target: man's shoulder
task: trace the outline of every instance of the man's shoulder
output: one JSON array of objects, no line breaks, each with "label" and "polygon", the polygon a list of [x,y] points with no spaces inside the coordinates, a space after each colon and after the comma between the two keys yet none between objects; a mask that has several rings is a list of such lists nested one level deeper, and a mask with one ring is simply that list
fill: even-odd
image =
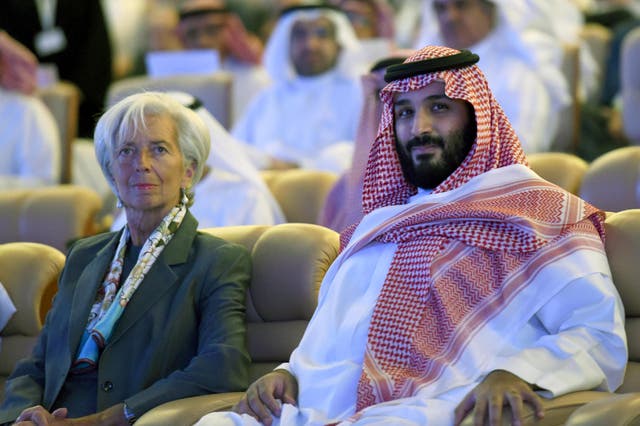
[{"label": "man's shoulder", "polygon": [[36,96],[23,94],[21,93],[0,88],[0,111],[4,111],[19,115],[19,116],[48,114],[48,111],[44,103],[41,99]]}]

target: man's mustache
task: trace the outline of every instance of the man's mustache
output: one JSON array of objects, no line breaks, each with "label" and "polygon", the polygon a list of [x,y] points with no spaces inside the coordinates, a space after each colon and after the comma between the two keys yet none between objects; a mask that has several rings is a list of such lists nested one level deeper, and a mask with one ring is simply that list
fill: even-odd
[{"label": "man's mustache", "polygon": [[439,146],[440,148],[444,148],[444,140],[442,137],[433,135],[425,134],[420,135],[416,136],[409,140],[406,145],[408,150],[410,150],[416,146],[435,145]]}]

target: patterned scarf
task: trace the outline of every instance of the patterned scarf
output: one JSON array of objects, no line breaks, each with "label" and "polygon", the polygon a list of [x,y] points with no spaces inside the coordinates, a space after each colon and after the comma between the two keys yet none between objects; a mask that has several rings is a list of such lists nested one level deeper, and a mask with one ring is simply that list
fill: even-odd
[{"label": "patterned scarf", "polygon": [[[118,320],[122,315],[128,303],[152,266],[171,239],[181,224],[187,211],[186,204],[184,200],[170,211],[147,239],[141,250],[137,261],[123,285],[120,284],[129,233],[128,226],[123,230],[110,267],[90,312],[86,328],[77,357],[72,367],[74,373],[81,374],[95,369],[101,353],[109,339]],[[112,303],[117,299],[120,303]]]},{"label": "patterned scarf", "polygon": [[[421,387],[436,381],[446,367],[457,360],[476,330],[501,311],[511,299],[509,295],[520,291],[532,281],[532,268],[574,249],[593,246],[593,238],[603,238],[603,216],[593,207],[555,186],[536,178],[518,180],[512,184],[482,192],[471,192],[451,203],[420,206],[407,212],[379,233],[377,241],[397,243],[397,248],[372,316],[358,390],[357,411],[380,402],[411,396]],[[363,209],[366,214],[380,207],[405,204],[418,190],[405,181],[395,149],[393,121],[393,93],[418,90],[437,79],[445,81],[445,92],[450,98],[467,100],[474,108],[477,126],[476,141],[463,163],[433,191],[439,193],[459,188],[475,177],[494,169],[519,164],[526,165],[526,160],[517,137],[499,105],[489,90],[486,80],[477,65],[407,78],[390,83],[382,92],[384,108],[379,132],[370,153],[363,191]],[[459,53],[453,49],[429,46],[419,51],[406,61],[415,61]],[[355,228],[351,227],[340,236],[344,248]]]}]

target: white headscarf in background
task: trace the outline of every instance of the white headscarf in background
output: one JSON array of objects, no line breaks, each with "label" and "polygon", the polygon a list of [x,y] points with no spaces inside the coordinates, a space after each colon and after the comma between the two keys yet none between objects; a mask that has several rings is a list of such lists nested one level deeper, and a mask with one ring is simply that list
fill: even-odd
[{"label": "white headscarf in background", "polygon": [[290,58],[290,37],[293,24],[300,19],[310,20],[325,16],[332,21],[336,29],[336,39],[341,49],[336,66],[336,71],[346,76],[356,76],[362,74],[366,71],[366,65],[358,64],[360,44],[352,27],[346,16],[342,13],[329,7],[320,7],[316,8],[295,10],[287,13],[279,19],[265,47],[264,64],[271,79],[275,82],[289,81],[298,77]]}]

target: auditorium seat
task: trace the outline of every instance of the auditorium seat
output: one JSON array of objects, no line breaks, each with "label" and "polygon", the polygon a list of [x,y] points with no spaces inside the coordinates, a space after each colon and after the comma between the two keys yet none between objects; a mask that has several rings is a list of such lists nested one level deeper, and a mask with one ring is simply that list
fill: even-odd
[{"label": "auditorium seat", "polygon": [[583,177],[588,167],[588,163],[584,160],[576,155],[563,152],[545,152],[526,155],[531,169],[543,178],[559,186],[567,191],[577,195],[579,192]]}]

